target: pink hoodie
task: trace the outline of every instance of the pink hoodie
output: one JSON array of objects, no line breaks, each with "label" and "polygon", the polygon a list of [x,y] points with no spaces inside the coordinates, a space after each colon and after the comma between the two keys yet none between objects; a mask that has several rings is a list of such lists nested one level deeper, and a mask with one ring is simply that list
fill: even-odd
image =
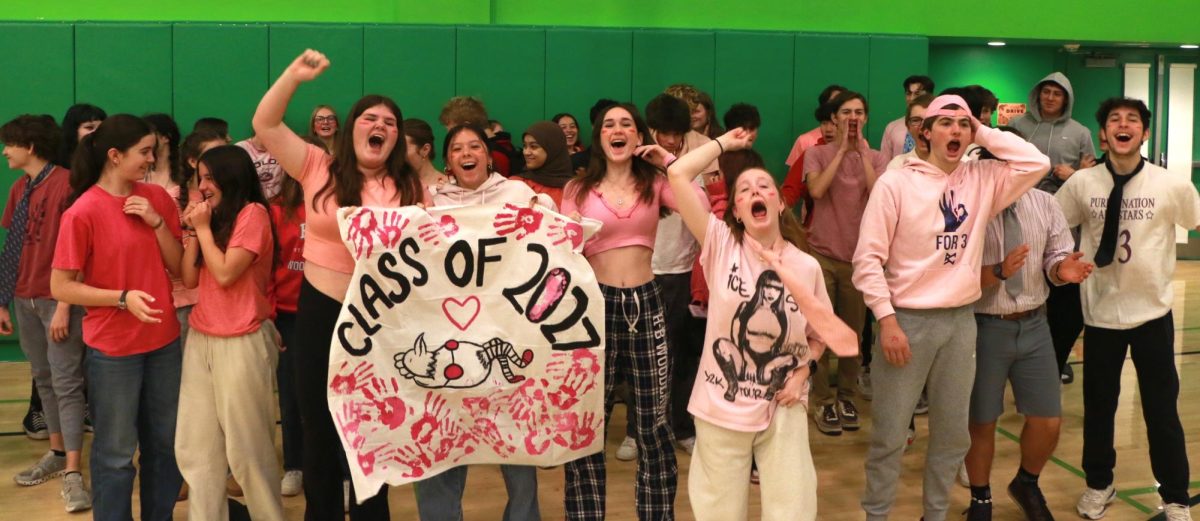
[{"label": "pink hoodie", "polygon": [[878,319],[894,314],[894,307],[917,309],[953,308],[969,304],[981,297],[980,278],[982,248],[988,222],[1037,183],[1050,167],[1049,160],[1034,146],[1013,134],[979,125],[974,141],[1005,161],[988,160],[963,162],[949,175],[927,162],[914,158],[908,159],[902,168],[887,171],[878,180],[871,193],[863,216],[859,239],[853,259],[853,281]]}]

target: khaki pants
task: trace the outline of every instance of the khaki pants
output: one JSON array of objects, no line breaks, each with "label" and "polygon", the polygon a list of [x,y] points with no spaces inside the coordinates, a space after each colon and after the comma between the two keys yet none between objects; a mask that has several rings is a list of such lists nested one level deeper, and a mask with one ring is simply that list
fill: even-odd
[{"label": "khaki pants", "polygon": [[[827,291],[835,313],[842,320],[855,332],[861,332],[865,322],[866,307],[863,295],[852,283],[853,267],[851,263],[828,258],[814,251],[810,254],[816,259],[821,267]],[[858,379],[861,368],[861,358],[857,356],[851,358],[837,359],[837,387],[836,398],[842,400],[852,400],[859,394]],[[817,406],[834,404],[835,399],[834,392],[830,384],[830,360],[838,357],[827,349],[819,362],[817,370],[813,377],[811,404],[815,412]]]},{"label": "khaki pants", "polygon": [[188,519],[219,520],[228,519],[225,484],[227,468],[244,490],[248,508],[253,519],[264,521],[283,520],[279,470],[273,439],[276,428],[273,389],[278,353],[273,324],[264,320],[259,331],[238,337],[213,337],[191,328],[184,352],[175,443],[175,452],[180,471],[191,488],[188,504]]},{"label": "khaki pants", "polygon": [[696,418],[696,441],[689,472],[689,494],[696,521],[739,521],[747,519],[752,461],[756,461],[760,477],[762,521],[810,521],[816,519],[817,505],[816,475],[809,446],[807,413],[802,405],[778,407],[769,427],[764,432],[745,432],[729,430]]}]

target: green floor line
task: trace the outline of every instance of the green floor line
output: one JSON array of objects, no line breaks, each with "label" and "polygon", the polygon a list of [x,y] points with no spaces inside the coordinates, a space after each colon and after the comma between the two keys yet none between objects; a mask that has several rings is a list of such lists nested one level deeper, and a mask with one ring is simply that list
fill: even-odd
[{"label": "green floor line", "polygon": [[[1051,456],[1050,461],[1062,468],[1082,479],[1086,479],[1086,476],[1083,471],[1064,461],[1054,456]],[[1020,441],[1019,436],[1013,434],[1001,427],[997,427],[997,432],[998,432],[1010,440],[1019,444]]]}]

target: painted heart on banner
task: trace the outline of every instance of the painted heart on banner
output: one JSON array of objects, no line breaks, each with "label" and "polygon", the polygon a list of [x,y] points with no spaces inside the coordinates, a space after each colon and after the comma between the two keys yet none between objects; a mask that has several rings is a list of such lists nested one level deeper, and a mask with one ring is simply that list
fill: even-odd
[{"label": "painted heart on banner", "polygon": [[465,332],[478,316],[481,310],[481,303],[477,296],[472,296],[461,300],[453,297],[444,299],[442,303],[442,309],[445,316],[459,329]]}]

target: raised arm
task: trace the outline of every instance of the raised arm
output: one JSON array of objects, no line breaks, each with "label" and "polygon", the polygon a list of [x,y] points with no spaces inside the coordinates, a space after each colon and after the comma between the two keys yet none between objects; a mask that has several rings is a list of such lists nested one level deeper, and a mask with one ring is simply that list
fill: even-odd
[{"label": "raised arm", "polygon": [[1038,149],[1015,134],[990,128],[983,125],[975,125],[975,143],[986,148],[1001,161],[996,163],[999,172],[994,178],[996,193],[990,218],[1017,200],[1022,195],[1037,184],[1050,168],[1049,158],[1042,154]]},{"label": "raised arm", "polygon": [[749,132],[739,127],[693,150],[670,165],[668,169],[668,179],[674,194],[677,210],[688,228],[697,241],[703,244],[709,220],[710,210],[702,194],[695,190],[692,180],[725,151],[739,150],[750,147]]},{"label": "raised arm", "polygon": [[257,108],[252,121],[255,134],[267,149],[278,161],[285,172],[294,177],[300,176],[307,154],[307,143],[282,122],[288,105],[300,84],[315,79],[330,66],[330,62],[322,53],[308,49],[296,58],[284,71],[263,97]]}]

